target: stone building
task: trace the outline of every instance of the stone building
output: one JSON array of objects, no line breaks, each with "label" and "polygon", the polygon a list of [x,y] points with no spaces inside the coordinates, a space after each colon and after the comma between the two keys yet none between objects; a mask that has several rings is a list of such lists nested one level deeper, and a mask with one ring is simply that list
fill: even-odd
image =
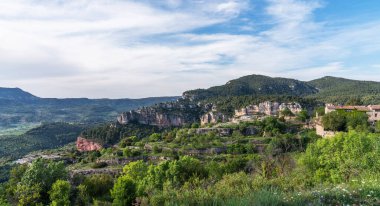
[{"label": "stone building", "polygon": [[[339,110],[343,110],[348,112],[353,111],[358,111],[365,112],[368,116],[368,120],[370,123],[374,123],[380,120],[380,105],[357,106],[336,106],[332,104],[326,104],[325,109],[325,114],[335,111]],[[316,121],[316,133],[324,138],[334,136],[336,132],[334,131],[328,131],[324,130],[324,128],[320,118],[319,117]]]},{"label": "stone building", "polygon": [[380,105],[376,105],[360,106],[336,106],[331,104],[327,104],[325,108],[325,114],[329,113],[333,111],[339,110],[352,111],[360,111],[364,112],[368,115],[369,119],[367,120],[372,123],[380,120]]}]

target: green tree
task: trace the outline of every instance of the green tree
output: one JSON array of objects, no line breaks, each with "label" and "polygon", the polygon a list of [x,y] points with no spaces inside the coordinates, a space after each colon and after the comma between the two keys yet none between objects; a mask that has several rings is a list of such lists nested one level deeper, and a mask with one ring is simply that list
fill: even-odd
[{"label": "green tree", "polygon": [[148,169],[148,165],[144,162],[141,160],[133,162],[132,162],[125,166],[124,165],[123,171],[123,175],[134,181],[136,189],[136,192],[139,196],[144,194],[145,189],[146,185],[144,181],[144,179],[147,175]]},{"label": "green tree", "polygon": [[347,133],[340,133],[333,138],[329,139],[320,139],[316,142],[309,145],[301,159],[301,161],[312,174],[317,182],[329,182],[338,183],[348,181],[352,178],[358,176],[363,173],[368,172],[378,173],[380,169],[380,150],[378,150],[380,143],[380,138],[378,134],[359,133],[355,131],[351,131]]},{"label": "green tree", "polygon": [[346,103],[346,105],[353,106],[359,105],[363,105],[363,101],[359,98],[350,98]]},{"label": "green tree", "polygon": [[51,190],[49,192],[51,203],[52,206],[69,206],[70,204],[70,198],[71,186],[69,182],[67,181],[61,180],[57,180],[52,186]]},{"label": "green tree", "polygon": [[111,195],[113,199],[113,204],[111,205],[118,206],[125,206],[132,205],[132,204],[136,197],[136,185],[134,181],[128,176],[126,175],[121,175],[123,176],[119,177],[114,185],[113,189],[111,191]]},{"label": "green tree", "polygon": [[297,120],[304,122],[308,119],[309,119],[309,115],[307,110],[303,110],[297,114]]},{"label": "green tree", "polygon": [[19,206],[30,206],[41,205],[41,196],[42,188],[39,184],[33,185],[28,185],[18,184],[15,192],[15,196],[17,197]]},{"label": "green tree", "polygon": [[87,194],[91,197],[93,198],[106,197],[110,195],[110,190],[113,186],[113,179],[111,175],[107,174],[95,174],[88,177],[86,177],[82,184],[86,189]]},{"label": "green tree", "polygon": [[342,112],[337,111],[333,111],[323,116],[322,121],[323,125],[326,130],[337,131],[345,131],[346,129],[346,115]]},{"label": "green tree", "polygon": [[49,191],[51,186],[56,180],[61,179],[66,179],[68,174],[63,162],[51,162],[41,159],[37,159],[31,164],[24,174],[21,180],[21,183],[30,186],[38,184],[40,184],[44,192],[45,191]]},{"label": "green tree", "polygon": [[199,123],[193,123],[191,126],[191,128],[199,128],[200,127]]},{"label": "green tree", "polygon": [[49,199],[48,192],[51,188],[52,184],[59,179],[67,179],[67,171],[65,167],[63,162],[53,162],[45,160],[40,158],[32,162],[32,163],[26,170],[22,175],[21,180],[17,183],[17,187],[15,192],[15,196],[21,205],[24,204],[36,204],[36,200],[39,203],[43,203],[48,202]]},{"label": "green tree", "polygon": [[347,124],[347,128],[358,129],[363,129],[367,128],[369,124],[368,121],[368,116],[365,112],[355,111],[351,111],[346,114]]},{"label": "green tree", "polygon": [[149,141],[154,142],[160,141],[162,139],[161,134],[157,133],[154,133],[149,136]]},{"label": "green tree", "polygon": [[380,121],[377,121],[375,124],[375,130],[378,134],[380,131]]},{"label": "green tree", "polygon": [[90,200],[90,196],[88,192],[87,186],[82,184],[80,184],[77,188],[77,194],[76,205],[84,206],[88,204]]},{"label": "green tree", "polygon": [[22,165],[14,166],[10,172],[10,178],[8,182],[9,187],[8,185],[7,191],[6,191],[8,196],[13,198],[16,197],[15,192],[17,188],[18,183],[22,181],[21,180],[25,172],[28,168],[29,167],[26,164]]},{"label": "green tree", "polygon": [[325,115],[325,107],[319,107],[315,109],[314,112],[314,116],[317,116],[318,113],[318,116],[322,116]]}]

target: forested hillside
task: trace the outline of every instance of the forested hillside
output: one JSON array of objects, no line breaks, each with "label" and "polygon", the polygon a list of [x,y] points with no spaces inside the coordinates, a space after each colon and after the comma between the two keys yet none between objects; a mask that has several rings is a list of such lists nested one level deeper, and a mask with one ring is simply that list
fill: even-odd
[{"label": "forested hillside", "polygon": [[238,99],[243,96],[250,96],[251,98],[262,99],[266,97],[277,96],[297,97],[298,98],[312,99],[320,102],[341,104],[352,103],[354,100],[363,104],[380,104],[380,82],[353,80],[334,77],[325,77],[307,82],[292,79],[280,78],[275,78],[259,75],[249,75],[228,82],[224,85],[220,86],[212,87],[208,89],[199,89],[187,91],[183,93],[183,97],[196,100],[206,101],[209,99],[222,99],[234,97]]},{"label": "forested hillside", "polygon": [[1,144],[0,149],[0,155],[1,159],[13,159],[18,158],[33,151],[45,149],[57,148],[69,143],[75,141],[78,136],[87,126],[83,124],[56,123],[55,123],[47,123],[35,128],[28,131],[24,134],[18,135],[14,135],[10,136],[6,135],[0,136],[0,140]]},{"label": "forested hillside", "polygon": [[260,96],[274,95],[295,96],[304,96],[312,94],[318,91],[313,87],[304,82],[297,80],[293,79],[281,78],[273,78],[265,76],[259,75],[249,75],[227,82],[225,85],[212,87],[208,89],[200,89],[184,92],[183,96],[187,97],[191,99],[195,99],[200,100],[213,97],[228,96],[241,96],[245,95]]},{"label": "forested hillside", "polygon": [[363,81],[346,79],[342,78],[332,77],[325,77],[308,82],[308,83],[318,89],[319,92],[311,96],[325,102],[335,102],[343,104],[348,102],[354,99],[360,99],[362,102],[362,104],[380,104],[380,83],[372,81]]}]

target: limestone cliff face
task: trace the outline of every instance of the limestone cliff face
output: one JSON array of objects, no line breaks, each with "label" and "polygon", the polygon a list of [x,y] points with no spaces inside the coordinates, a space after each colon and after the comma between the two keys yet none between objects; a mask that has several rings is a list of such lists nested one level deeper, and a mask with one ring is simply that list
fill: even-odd
[{"label": "limestone cliff face", "polygon": [[82,137],[78,137],[76,143],[77,150],[82,152],[85,151],[97,151],[102,149],[103,148],[101,144],[94,142],[90,140],[86,139]]},{"label": "limestone cliff face", "polygon": [[289,103],[283,103],[266,101],[266,102],[261,103],[258,105],[250,105],[248,106],[235,111],[235,117],[248,116],[259,114],[270,115],[278,115],[280,111],[282,111],[287,108],[293,113],[296,114],[302,111],[302,106],[298,103],[293,102]]},{"label": "limestone cliff face", "polygon": [[229,121],[229,118],[225,115],[219,112],[211,111],[213,112],[209,112],[201,116],[200,121],[201,121],[201,125],[209,124],[210,123],[227,122]]},{"label": "limestone cliff face", "polygon": [[171,102],[169,103],[164,103],[151,107],[147,107],[122,113],[118,118],[118,122],[121,124],[126,124],[136,122],[141,124],[152,125],[161,127],[180,126],[200,121],[199,120],[200,107],[194,104],[188,103],[186,104],[178,102]]}]

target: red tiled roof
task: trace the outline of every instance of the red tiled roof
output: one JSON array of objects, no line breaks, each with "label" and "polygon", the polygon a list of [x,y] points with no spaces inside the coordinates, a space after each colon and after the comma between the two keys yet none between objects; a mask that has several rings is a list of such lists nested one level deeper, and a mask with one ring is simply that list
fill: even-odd
[{"label": "red tiled roof", "polygon": [[380,105],[370,105],[369,107],[373,110],[380,110]]}]

